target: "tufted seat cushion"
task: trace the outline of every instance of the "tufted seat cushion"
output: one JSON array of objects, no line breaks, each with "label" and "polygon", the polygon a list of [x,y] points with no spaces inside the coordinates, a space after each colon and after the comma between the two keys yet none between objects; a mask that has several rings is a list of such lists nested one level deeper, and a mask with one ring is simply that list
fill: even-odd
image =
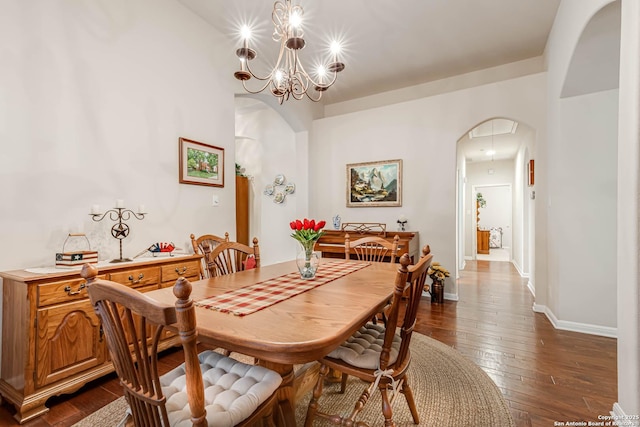
[{"label": "tufted seat cushion", "polygon": [[[264,367],[246,364],[213,351],[204,351],[198,355],[203,376],[206,417],[209,426],[224,427],[231,427],[241,422],[253,413],[259,405],[269,398],[282,382],[281,376],[277,373]],[[171,427],[192,427],[191,416],[187,397],[185,368],[183,364],[160,377],[163,392],[166,397],[166,407]]]},{"label": "tufted seat cushion", "polygon": [[[384,340],[385,326],[371,323],[367,323],[357,331],[346,341],[328,355],[328,357],[342,360],[353,366],[366,369],[377,369]],[[395,363],[398,355],[401,339],[399,335],[395,334],[390,353],[389,364]]]}]

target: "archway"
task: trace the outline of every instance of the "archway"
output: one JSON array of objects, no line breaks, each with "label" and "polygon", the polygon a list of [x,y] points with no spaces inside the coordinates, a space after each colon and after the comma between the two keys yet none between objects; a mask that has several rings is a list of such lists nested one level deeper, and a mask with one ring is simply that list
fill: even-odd
[{"label": "archway", "polygon": [[[534,152],[535,142],[535,130],[525,124],[507,117],[493,117],[475,125],[458,140],[457,147],[458,180],[457,185],[457,266],[459,270],[464,269],[466,260],[477,260],[478,248],[478,227],[487,230],[487,250],[490,254],[491,246],[502,249],[508,244],[508,261],[512,263],[523,277],[528,277],[533,266],[534,242],[532,235],[534,227],[532,212],[535,182],[530,182],[530,153]],[[509,193],[508,199],[495,199],[499,205],[509,204],[500,208],[507,211],[486,223],[478,223],[477,218],[477,204],[476,195],[481,188],[501,188]],[[493,228],[496,236],[491,235]]]},{"label": "archway", "polygon": [[[290,232],[288,224],[297,217],[302,205],[306,205],[306,176],[302,176],[306,171],[295,159],[299,156],[306,156],[306,145],[278,111],[258,100],[241,97],[236,97],[235,130],[235,162],[242,167],[249,178],[249,238],[258,237],[261,250],[261,262],[265,265],[292,259],[295,255],[295,241],[289,237]],[[287,183],[295,183],[295,192],[287,195],[281,200],[275,198],[276,192],[269,194],[265,193],[265,189],[274,182],[276,176],[283,176]]]}]

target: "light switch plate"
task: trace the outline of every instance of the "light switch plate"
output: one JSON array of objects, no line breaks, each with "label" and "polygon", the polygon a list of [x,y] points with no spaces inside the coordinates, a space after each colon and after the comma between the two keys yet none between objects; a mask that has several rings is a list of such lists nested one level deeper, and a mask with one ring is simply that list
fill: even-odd
[{"label": "light switch plate", "polygon": [[212,197],[212,204],[214,207],[218,207],[220,203],[218,194],[217,196],[215,193]]}]

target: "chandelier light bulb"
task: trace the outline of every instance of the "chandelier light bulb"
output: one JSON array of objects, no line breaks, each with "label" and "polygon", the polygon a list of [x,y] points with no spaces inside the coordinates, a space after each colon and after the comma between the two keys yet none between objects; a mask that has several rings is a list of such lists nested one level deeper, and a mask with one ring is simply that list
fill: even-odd
[{"label": "chandelier light bulb", "polygon": [[302,22],[302,18],[298,12],[294,11],[295,12],[292,12],[289,18],[289,22],[291,26],[295,28],[299,28],[301,26]]},{"label": "chandelier light bulb", "polygon": [[249,40],[251,37],[251,30],[247,25],[243,25],[241,28],[241,29],[240,33],[243,40]]},{"label": "chandelier light bulb", "polygon": [[335,55],[337,55],[341,50],[341,46],[339,42],[334,40],[331,44],[330,47],[331,53]]}]

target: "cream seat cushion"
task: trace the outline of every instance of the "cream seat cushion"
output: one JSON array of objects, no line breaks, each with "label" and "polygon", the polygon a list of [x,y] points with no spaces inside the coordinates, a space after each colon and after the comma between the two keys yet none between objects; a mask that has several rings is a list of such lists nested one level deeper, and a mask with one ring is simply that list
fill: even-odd
[{"label": "cream seat cushion", "polygon": [[[384,341],[385,327],[379,324],[367,323],[358,330],[346,341],[328,355],[328,357],[342,360],[353,366],[366,369],[377,369]],[[391,347],[389,364],[393,364],[397,359],[401,340],[400,336],[396,333]]]},{"label": "cream seat cushion", "polygon": [[[269,398],[282,382],[281,376],[277,373],[264,367],[246,364],[213,351],[205,351],[199,354],[200,367],[203,375],[206,416],[209,426],[224,427],[231,427],[239,423],[251,415],[263,402]],[[183,364],[164,375],[160,379],[162,390],[166,398],[166,405],[170,426],[177,427],[192,427],[191,415],[187,397],[185,368]]]}]

